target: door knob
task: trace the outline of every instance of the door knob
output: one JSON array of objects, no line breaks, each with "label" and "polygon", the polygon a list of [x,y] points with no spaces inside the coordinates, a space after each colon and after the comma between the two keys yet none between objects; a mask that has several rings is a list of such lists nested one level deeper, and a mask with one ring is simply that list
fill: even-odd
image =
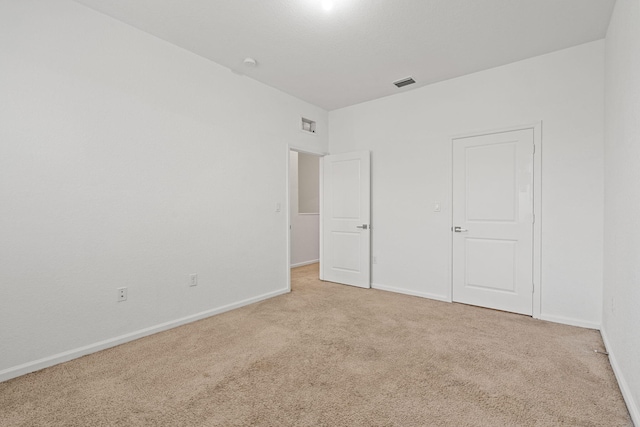
[{"label": "door knob", "polygon": [[455,226],[453,230],[455,232],[466,232],[469,230],[459,227],[460,226]]},{"label": "door knob", "polygon": [[368,229],[368,225],[366,224],[364,224],[360,226],[356,226],[356,228],[364,229],[364,230]]}]

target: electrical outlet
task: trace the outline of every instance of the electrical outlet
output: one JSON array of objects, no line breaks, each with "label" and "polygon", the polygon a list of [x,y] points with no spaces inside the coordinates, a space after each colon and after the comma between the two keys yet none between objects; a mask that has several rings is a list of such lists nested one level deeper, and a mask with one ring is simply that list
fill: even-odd
[{"label": "electrical outlet", "polygon": [[198,282],[198,275],[196,274],[190,274],[189,277],[189,286],[197,286]]},{"label": "electrical outlet", "polygon": [[122,288],[117,288],[118,295],[117,296],[117,301],[119,302],[126,301],[127,299],[127,288],[125,287],[120,287]]}]

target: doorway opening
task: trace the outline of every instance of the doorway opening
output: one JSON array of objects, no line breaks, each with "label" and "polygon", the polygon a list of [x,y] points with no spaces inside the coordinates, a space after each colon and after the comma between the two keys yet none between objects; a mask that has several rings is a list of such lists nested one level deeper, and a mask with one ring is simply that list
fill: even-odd
[{"label": "doorway opening", "polygon": [[288,264],[289,290],[291,287],[292,269],[306,266],[319,272],[318,264],[320,263],[321,251],[321,154],[300,151],[289,148],[288,159]]},{"label": "doorway opening", "polygon": [[[369,150],[329,155],[303,151],[289,147],[287,154],[287,264],[287,289],[291,291],[291,265],[302,266],[319,262],[319,279],[347,285],[370,288],[370,249],[371,235],[370,212],[371,184],[371,158]],[[312,193],[317,192],[317,196],[302,195],[300,185],[309,187]],[[304,252],[295,247],[305,241],[309,245]],[[312,170],[303,171],[299,168],[306,160]],[[308,183],[304,183],[303,174],[308,174]],[[295,163],[291,159],[298,159]],[[302,224],[303,228],[297,226]]]},{"label": "doorway opening", "polygon": [[319,236],[320,232],[320,211],[319,156],[291,150],[289,162],[289,186],[290,230],[290,267],[294,268],[319,262],[320,252]]}]

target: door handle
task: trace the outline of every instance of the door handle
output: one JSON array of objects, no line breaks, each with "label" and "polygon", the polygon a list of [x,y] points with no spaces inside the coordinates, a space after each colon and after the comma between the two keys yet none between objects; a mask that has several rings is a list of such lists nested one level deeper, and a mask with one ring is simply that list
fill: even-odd
[{"label": "door handle", "polygon": [[356,228],[360,228],[361,229],[366,230],[368,229],[368,225],[366,224],[364,224],[360,226],[356,226]]},{"label": "door handle", "polygon": [[455,226],[453,230],[455,232],[467,232],[468,230],[469,229],[465,229],[458,226]]}]

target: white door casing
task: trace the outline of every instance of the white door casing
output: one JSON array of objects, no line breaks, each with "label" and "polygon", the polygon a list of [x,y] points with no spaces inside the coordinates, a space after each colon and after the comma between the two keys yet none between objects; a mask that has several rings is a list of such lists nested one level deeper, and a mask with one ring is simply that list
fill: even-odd
[{"label": "white door casing", "polygon": [[367,288],[370,286],[370,151],[354,152],[323,157],[322,223],[322,276],[323,280]]},{"label": "white door casing", "polygon": [[453,139],[453,227],[459,227],[458,231],[453,230],[453,301],[523,314],[532,315],[533,307],[533,175],[534,141],[533,128]]}]

